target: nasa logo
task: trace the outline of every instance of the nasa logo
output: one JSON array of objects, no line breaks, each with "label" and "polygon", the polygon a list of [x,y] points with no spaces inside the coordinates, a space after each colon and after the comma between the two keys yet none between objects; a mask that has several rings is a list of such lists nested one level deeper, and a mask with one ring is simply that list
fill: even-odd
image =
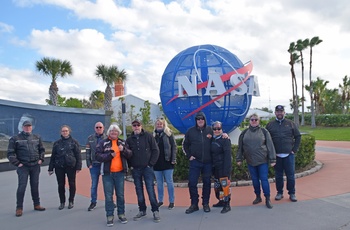
[{"label": "nasa logo", "polygon": [[198,111],[203,111],[206,115],[208,125],[217,120],[222,122],[224,132],[231,132],[242,122],[248,111],[251,103],[252,96],[259,96],[259,90],[257,81],[257,77],[250,75],[253,67],[252,62],[244,64],[233,54],[221,47],[212,45],[200,45],[191,47],[181,52],[170,61],[163,74],[160,90],[160,96],[163,109],[164,112],[171,122],[180,132],[184,133],[195,124],[194,117]]}]

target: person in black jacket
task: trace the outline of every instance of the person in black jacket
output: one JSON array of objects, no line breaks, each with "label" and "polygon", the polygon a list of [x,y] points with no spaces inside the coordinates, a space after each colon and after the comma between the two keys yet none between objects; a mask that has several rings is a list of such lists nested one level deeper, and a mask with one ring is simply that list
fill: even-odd
[{"label": "person in black jacket", "polygon": [[124,141],[118,138],[118,137],[122,132],[117,124],[113,124],[108,128],[107,133],[108,137],[102,140],[97,144],[96,149],[96,160],[101,162],[101,171],[104,191],[105,199],[105,208],[107,220],[107,226],[113,226],[114,216],[114,207],[113,197],[114,191],[116,191],[117,203],[117,212],[120,222],[124,224],[127,223],[127,219],[125,215],[124,183],[127,168],[127,159],[132,156],[132,152],[126,145]]},{"label": "person in black jacket", "polygon": [[214,185],[214,189],[216,198],[220,199],[218,203],[213,205],[213,207],[223,207],[220,213],[226,213],[231,210],[230,203],[231,198],[230,187],[230,181],[232,169],[232,148],[230,139],[226,138],[226,139],[222,137],[223,133],[222,127],[222,123],[216,120],[212,125],[213,134],[210,151],[211,150],[214,173],[215,180]]},{"label": "person in black jacket", "polygon": [[45,150],[42,143],[41,137],[32,133],[32,122],[29,120],[25,120],[22,125],[22,131],[17,135],[10,138],[8,148],[7,156],[11,164],[17,167],[18,181],[17,195],[16,217],[22,216],[23,212],[23,202],[26,188],[28,181],[28,176],[30,179],[31,193],[34,206],[34,210],[40,211],[44,211],[46,209],[40,205],[39,190],[39,182],[40,166],[44,160]]},{"label": "person in black jacket", "polygon": [[277,193],[275,200],[281,200],[283,197],[283,192],[284,182],[283,175],[285,172],[287,179],[287,187],[289,198],[292,202],[296,202],[297,200],[295,193],[295,154],[297,153],[301,140],[301,135],[297,127],[294,122],[290,120],[285,118],[285,113],[283,105],[277,105],[275,108],[276,119],[268,123],[266,127],[270,134],[275,148],[276,154],[275,177]]},{"label": "person in black jacket", "polygon": [[127,144],[132,151],[132,156],[129,161],[132,170],[132,174],[134,181],[138,202],[139,212],[134,218],[135,221],[139,220],[145,216],[147,207],[146,206],[143,187],[143,179],[145,182],[146,188],[149,198],[153,215],[154,222],[160,222],[159,209],[158,204],[154,188],[154,174],[153,167],[156,163],[158,159],[159,155],[159,149],[155,139],[152,134],[147,132],[143,130],[141,121],[135,119],[132,123],[132,127],[133,131],[131,135],[126,139]]},{"label": "person in black jacket", "polygon": [[53,170],[55,169],[56,176],[58,185],[58,190],[60,201],[59,210],[64,209],[66,200],[65,193],[65,174],[68,178],[69,188],[69,202],[68,209],[72,209],[74,206],[74,199],[76,191],[76,173],[79,173],[82,167],[81,150],[78,141],[72,138],[71,134],[71,128],[67,125],[63,125],[61,128],[61,138],[55,142],[54,142],[50,161],[48,171],[49,175],[54,174]]}]

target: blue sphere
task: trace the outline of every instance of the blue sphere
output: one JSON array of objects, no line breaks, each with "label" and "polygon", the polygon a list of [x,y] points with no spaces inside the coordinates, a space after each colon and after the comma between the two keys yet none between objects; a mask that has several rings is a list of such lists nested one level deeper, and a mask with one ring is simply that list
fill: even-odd
[{"label": "blue sphere", "polygon": [[223,131],[229,133],[239,126],[244,119],[249,109],[251,103],[252,95],[248,93],[249,81],[252,64],[246,66],[240,61],[236,55],[221,47],[213,45],[201,45],[188,48],[175,56],[168,64],[163,74],[160,89],[160,95],[163,111],[175,128],[184,134],[191,127],[195,125],[195,114],[199,111],[203,111],[206,116],[208,125],[215,121],[220,121],[223,125]]}]

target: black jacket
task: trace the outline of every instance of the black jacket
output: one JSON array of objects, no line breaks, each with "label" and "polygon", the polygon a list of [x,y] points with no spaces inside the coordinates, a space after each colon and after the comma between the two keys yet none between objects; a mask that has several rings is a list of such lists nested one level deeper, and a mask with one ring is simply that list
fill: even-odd
[{"label": "black jacket", "polygon": [[42,141],[40,136],[30,133],[26,133],[22,131],[22,132],[17,135],[10,138],[8,147],[7,156],[9,160],[13,165],[17,166],[21,163],[27,166],[33,166],[37,164],[39,160],[44,161],[45,152],[45,148],[43,146]]},{"label": "black jacket", "polygon": [[96,147],[99,141],[100,141],[103,139],[107,138],[106,134],[97,135],[96,133],[94,134],[92,134],[88,137],[86,145],[86,161],[87,167],[91,166],[93,162],[94,163],[100,163],[95,159],[96,151]]},{"label": "black jacket", "polygon": [[148,166],[153,167],[156,163],[158,159],[159,155],[159,149],[156,143],[155,139],[152,135],[152,134],[147,132],[142,129],[141,133],[139,135],[135,135],[133,131],[131,135],[131,136],[127,138],[127,140],[126,141],[132,152],[132,156],[129,160],[130,166],[134,168],[144,168]]},{"label": "black jacket", "polygon": [[[105,138],[98,143],[96,147],[96,160],[102,163],[101,167],[103,168],[103,173],[110,173],[110,170],[111,162],[114,157],[111,155],[112,151],[112,143],[111,139],[107,138]],[[126,172],[128,167],[127,160],[128,159],[132,156],[132,153],[130,149],[129,149],[124,141],[118,138],[117,143],[119,147],[120,143],[124,147],[123,149],[120,153],[122,161],[123,171]]]},{"label": "black jacket", "polygon": [[230,139],[228,138],[225,139],[221,136],[216,138],[212,138],[211,146],[210,150],[211,150],[213,164],[214,170],[214,174],[215,178],[228,177],[232,176],[231,175],[232,167],[232,148]]},{"label": "black jacket", "polygon": [[81,170],[82,166],[81,152],[80,147],[78,141],[71,137],[65,138],[61,136],[61,139],[57,140],[53,145],[52,153],[49,165],[49,167],[48,171],[53,171],[54,168],[63,168],[67,167],[74,168],[77,170]]}]

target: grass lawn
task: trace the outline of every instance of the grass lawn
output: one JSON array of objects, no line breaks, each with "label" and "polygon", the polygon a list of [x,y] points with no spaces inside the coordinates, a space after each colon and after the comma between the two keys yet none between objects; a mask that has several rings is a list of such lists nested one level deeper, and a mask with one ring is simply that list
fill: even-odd
[{"label": "grass lawn", "polygon": [[305,133],[311,134],[311,135],[315,136],[316,140],[338,141],[350,141],[350,127],[321,127],[311,128],[311,126],[300,126],[299,128],[300,132]]}]

